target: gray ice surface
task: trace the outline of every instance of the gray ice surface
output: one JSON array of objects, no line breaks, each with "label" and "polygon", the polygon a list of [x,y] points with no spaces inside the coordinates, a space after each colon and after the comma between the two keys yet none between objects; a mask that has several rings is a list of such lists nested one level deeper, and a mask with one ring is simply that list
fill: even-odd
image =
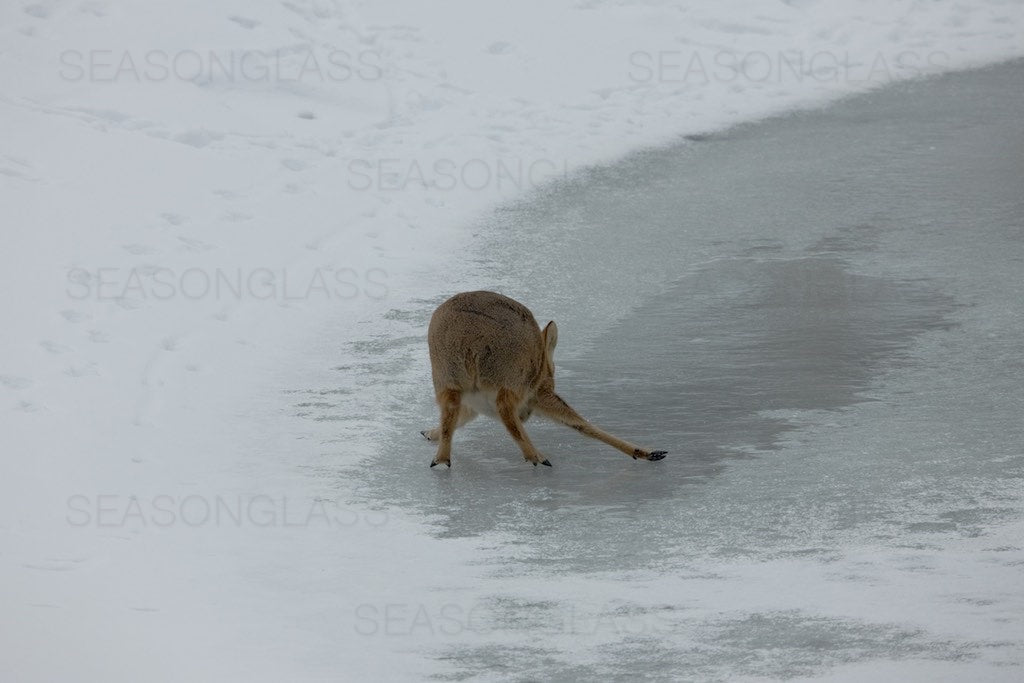
[{"label": "gray ice surface", "polygon": [[[417,439],[436,419],[428,376],[407,402],[395,401],[397,431],[384,436],[388,465],[349,472],[364,502],[399,504],[435,521],[437,537],[491,537],[499,548],[492,574],[580,582],[616,575],[652,580],[647,599],[604,597],[627,612],[658,615],[668,634],[623,633],[614,648],[574,648],[573,634],[536,643],[523,634],[566,617],[567,604],[519,599],[496,592],[486,612],[490,628],[519,635],[484,645],[441,640],[432,655],[454,663],[461,677],[585,680],[783,678],[820,675],[841,664],[881,661],[983,662],[991,680],[1024,678],[1024,615],[1013,614],[1024,588],[1019,546],[983,542],[993,530],[1021,520],[1024,478],[1024,63],[911,82],[814,110],[681,141],[677,146],[638,153],[612,167],[591,170],[496,212],[477,238],[470,281],[505,292],[530,306],[541,323],[559,321],[558,390],[578,411],[615,434],[670,453],[662,463],[635,462],[610,448],[535,418],[526,426],[554,469],[529,467],[499,424],[480,419],[457,434],[451,471],[427,470],[434,448]],[[700,608],[687,609],[686,589],[718,591],[733,566],[784,572],[790,559],[835,576],[836,598],[802,598],[798,575],[765,584],[795,591],[791,606],[723,606],[701,593]],[[1018,583],[975,585],[959,574],[949,549],[973,540]],[[856,607],[858,591],[882,604],[879,585],[917,586],[932,604],[872,618]],[[414,311],[394,312],[424,332],[434,299]],[[426,354],[425,337],[402,340],[407,352]],[[661,596],[657,580],[687,580]]]}]

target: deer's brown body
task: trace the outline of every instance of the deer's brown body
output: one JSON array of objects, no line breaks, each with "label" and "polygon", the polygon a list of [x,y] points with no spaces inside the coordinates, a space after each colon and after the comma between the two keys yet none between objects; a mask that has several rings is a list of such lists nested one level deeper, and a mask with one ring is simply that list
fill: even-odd
[{"label": "deer's brown body", "polygon": [[661,460],[666,452],[643,449],[605,432],[590,424],[555,393],[553,352],[557,342],[557,327],[552,320],[542,331],[529,309],[514,300],[493,292],[476,291],[457,294],[440,305],[433,315],[428,329],[428,342],[435,394],[441,415],[439,427],[422,433],[429,440],[438,442],[438,450],[431,466],[442,463],[450,466],[451,442],[454,431],[481,412],[500,420],[520,447],[526,460],[535,464],[551,465],[535,448],[523,428],[523,423],[535,410],[590,437],[603,441],[636,459]]}]

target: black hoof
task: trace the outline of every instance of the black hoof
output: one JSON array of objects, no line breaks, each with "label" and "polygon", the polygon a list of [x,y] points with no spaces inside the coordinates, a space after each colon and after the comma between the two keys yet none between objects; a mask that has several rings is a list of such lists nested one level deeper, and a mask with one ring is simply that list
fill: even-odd
[{"label": "black hoof", "polygon": [[647,459],[651,461],[657,461],[666,457],[667,451],[655,451],[650,453]]},{"label": "black hoof", "polygon": [[437,462],[433,462],[430,464],[430,468],[431,468],[435,467],[438,463]]},{"label": "black hoof", "polygon": [[[438,462],[432,462],[430,465],[431,469],[432,468],[439,464]],[[449,461],[445,463],[449,469],[451,466],[451,465],[450,461]]]},{"label": "black hoof", "polygon": [[541,464],[550,467],[552,467],[552,465],[549,460],[545,459],[545,460],[541,462]]}]

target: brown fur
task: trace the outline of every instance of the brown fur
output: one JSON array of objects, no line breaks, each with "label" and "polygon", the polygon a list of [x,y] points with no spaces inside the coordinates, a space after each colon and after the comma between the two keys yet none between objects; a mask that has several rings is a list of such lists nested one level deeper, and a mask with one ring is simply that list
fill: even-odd
[{"label": "brown fur", "polygon": [[557,342],[557,327],[552,320],[542,331],[529,309],[514,300],[493,292],[476,291],[457,294],[440,305],[433,315],[428,330],[428,342],[435,394],[441,415],[439,427],[422,433],[428,440],[440,442],[432,466],[443,463],[450,466],[451,442],[455,430],[474,418],[480,409],[492,413],[502,422],[529,463],[551,465],[534,447],[522,424],[535,410],[586,435],[604,442],[637,459],[660,460],[665,452],[643,449],[605,432],[586,421],[555,393],[553,353]]}]

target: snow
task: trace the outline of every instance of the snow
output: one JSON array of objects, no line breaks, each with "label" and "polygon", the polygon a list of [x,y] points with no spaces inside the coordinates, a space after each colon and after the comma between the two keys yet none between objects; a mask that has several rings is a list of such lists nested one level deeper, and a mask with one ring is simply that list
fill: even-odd
[{"label": "snow", "polygon": [[[519,461],[464,459],[445,480],[428,471],[429,451],[383,452],[384,434],[427,427],[394,423],[409,395],[421,394],[430,413],[422,319],[411,314],[459,290],[500,281],[521,289],[529,271],[492,273],[477,251],[502,226],[487,222],[496,208],[633,152],[921,76],[978,67],[1024,55],[1024,4],[1017,2],[773,2],[540,2],[197,2],[44,1],[0,6],[0,200],[5,207],[0,412],[5,467],[0,478],[0,677],[11,680],[413,678],[451,674],[454,664],[430,655],[442,645],[499,651],[511,634],[487,625],[512,620],[517,652],[529,659],[548,646],[589,658],[623,638],[665,628],[651,609],[682,595],[694,612],[809,610],[838,596],[847,608],[857,604],[837,575],[895,575],[884,562],[850,552],[839,566],[792,562],[693,564],[691,577],[614,576],[504,577],[505,602],[496,603],[490,561],[520,552],[502,532],[439,538],[437,521],[397,498],[365,503],[355,471],[418,457],[437,505],[457,505],[468,488],[518,471]],[[988,548],[1024,545],[1012,528],[943,556],[943,568],[956,582],[958,562]],[[724,572],[749,592],[724,595],[702,592],[703,577]],[[893,623],[919,598],[910,584],[891,583]],[[888,674],[932,679],[932,662],[896,662]],[[539,624],[555,599],[579,607]],[[992,583],[1006,584],[1005,564],[991,564]],[[839,666],[829,675],[856,680],[862,673]],[[481,676],[496,675],[493,662],[480,662]],[[784,591],[794,584],[808,587],[798,599]]]}]

